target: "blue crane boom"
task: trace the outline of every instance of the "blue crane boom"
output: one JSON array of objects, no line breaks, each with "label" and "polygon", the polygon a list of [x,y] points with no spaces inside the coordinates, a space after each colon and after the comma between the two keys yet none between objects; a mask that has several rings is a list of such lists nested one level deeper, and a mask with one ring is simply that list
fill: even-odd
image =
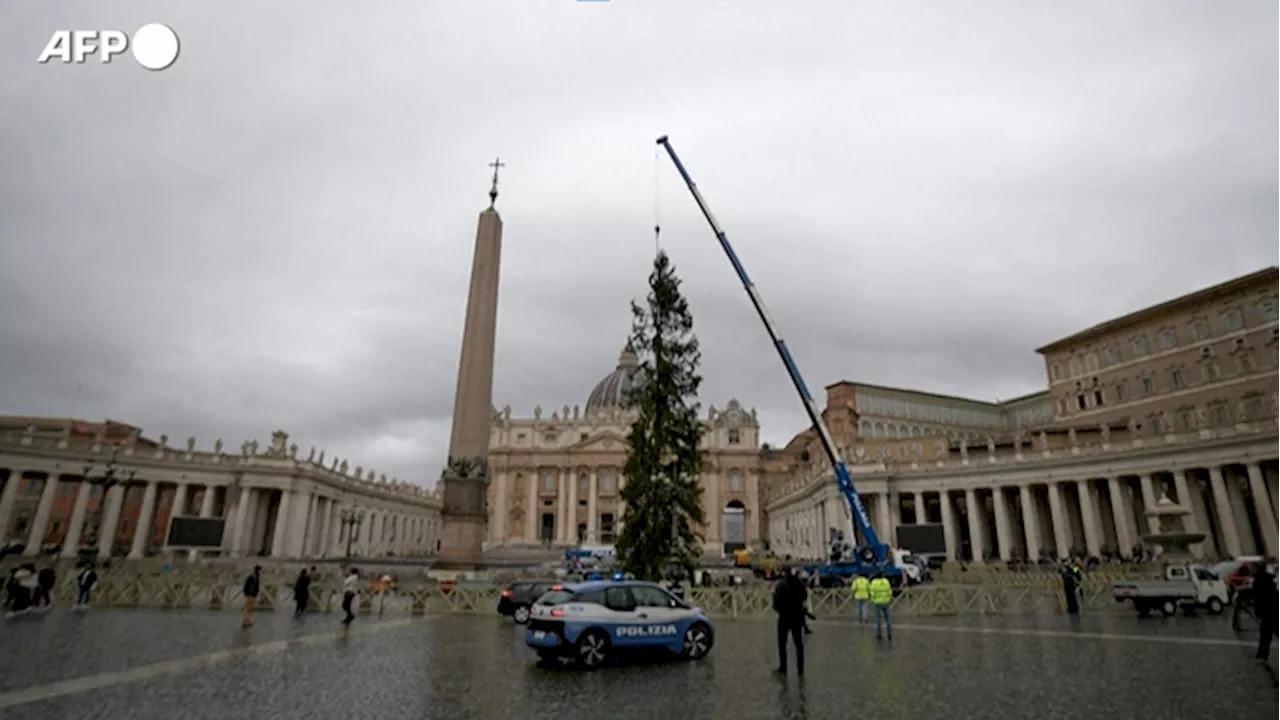
[{"label": "blue crane boom", "polygon": [[852,515],[865,543],[866,561],[882,565],[888,557],[888,546],[881,543],[871,524],[865,505],[855,490],[844,461],[835,446],[823,419],[801,376],[785,342],[777,330],[755,287],[719,225],[706,204],[697,187],[670,144],[668,137],[664,135],[656,140],[663,146],[694,198],[699,208],[711,227],[770,336],[795,388],[801,397],[805,410],[834,470],[837,485],[847,501]]}]

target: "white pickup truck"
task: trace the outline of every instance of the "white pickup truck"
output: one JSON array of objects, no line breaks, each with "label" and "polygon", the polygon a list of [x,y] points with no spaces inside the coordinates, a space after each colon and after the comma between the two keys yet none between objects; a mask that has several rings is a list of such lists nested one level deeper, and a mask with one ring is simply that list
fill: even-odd
[{"label": "white pickup truck", "polygon": [[1180,607],[1187,615],[1202,607],[1214,615],[1222,613],[1227,601],[1227,587],[1224,581],[1206,567],[1199,565],[1172,565],[1165,568],[1165,580],[1115,582],[1112,587],[1114,599],[1118,602],[1131,601],[1140,616],[1145,617],[1153,610],[1158,610],[1166,617],[1174,615]]}]

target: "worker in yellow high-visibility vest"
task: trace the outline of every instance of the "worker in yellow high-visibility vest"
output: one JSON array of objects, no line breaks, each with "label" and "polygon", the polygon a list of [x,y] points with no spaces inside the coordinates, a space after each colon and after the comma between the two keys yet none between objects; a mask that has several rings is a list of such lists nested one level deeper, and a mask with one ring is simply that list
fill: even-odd
[{"label": "worker in yellow high-visibility vest", "polygon": [[882,617],[887,635],[891,640],[892,634],[892,629],[890,617],[890,607],[893,597],[891,585],[882,572],[878,572],[869,584],[870,599],[875,608],[877,640],[881,638],[881,627]]},{"label": "worker in yellow high-visibility vest", "polygon": [[851,584],[851,591],[855,605],[856,615],[859,623],[865,623],[867,612],[867,605],[870,599],[870,581],[865,577],[861,575],[855,575]]}]

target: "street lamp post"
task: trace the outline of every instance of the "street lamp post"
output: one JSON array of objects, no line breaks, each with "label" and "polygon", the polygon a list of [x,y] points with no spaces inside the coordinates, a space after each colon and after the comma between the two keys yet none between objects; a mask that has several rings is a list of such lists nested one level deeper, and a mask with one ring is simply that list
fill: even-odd
[{"label": "street lamp post", "polygon": [[[112,450],[101,475],[95,477],[93,473],[94,465],[85,465],[83,473],[83,482],[102,488],[99,504],[96,509],[93,526],[94,530],[92,547],[96,548],[101,540],[100,535],[105,508],[107,501],[107,494],[112,487],[130,482],[136,474],[135,469],[124,473],[116,467],[117,457],[120,449],[117,445]],[[108,543],[114,542],[114,538],[107,538]]]},{"label": "street lamp post", "polygon": [[348,508],[342,510],[341,517],[341,522],[344,527],[347,536],[346,553],[346,557],[350,558],[352,545],[355,535],[363,523],[364,515],[364,511],[356,508]]}]

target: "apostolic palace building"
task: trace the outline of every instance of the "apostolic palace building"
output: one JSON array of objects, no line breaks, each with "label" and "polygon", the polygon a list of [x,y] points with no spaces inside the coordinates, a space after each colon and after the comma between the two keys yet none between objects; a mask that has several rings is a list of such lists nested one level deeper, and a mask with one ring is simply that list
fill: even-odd
[{"label": "apostolic palace building", "polygon": [[[1202,558],[1277,553],[1277,269],[1272,267],[1101,323],[1038,349],[1045,367],[1046,389],[1025,397],[997,403],[849,382],[828,385],[824,416],[846,459],[879,536],[893,544],[901,525],[941,523],[948,559],[1002,560],[1116,553],[1128,556],[1156,526],[1146,512],[1164,497],[1189,511],[1185,531],[1205,533],[1205,541],[1191,548]],[[774,553],[800,558],[824,557],[830,528],[853,532],[850,515],[815,436],[806,429],[781,450],[762,456],[766,479],[762,490],[769,542]]]}]

